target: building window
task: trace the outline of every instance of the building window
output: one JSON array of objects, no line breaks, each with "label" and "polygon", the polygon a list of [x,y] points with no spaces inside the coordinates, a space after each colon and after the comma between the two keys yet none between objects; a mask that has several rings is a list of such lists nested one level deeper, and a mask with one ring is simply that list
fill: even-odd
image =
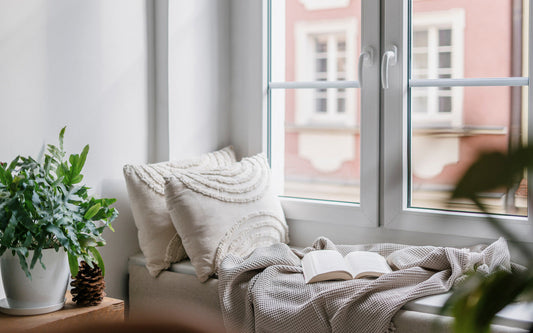
[{"label": "building window", "polygon": [[[464,52],[462,43],[464,39],[464,11],[460,9],[445,11],[434,11],[427,13],[419,13],[413,18],[411,48],[412,72],[410,76],[414,79],[447,79],[463,77]],[[437,125],[450,127],[462,125],[462,104],[463,87],[430,87],[413,90],[411,96],[411,107],[414,126],[433,126]]]},{"label": "building window", "polygon": [[[295,22],[296,49],[295,51],[296,81],[336,82],[335,81],[355,80],[357,30],[356,25],[358,21],[353,18],[322,21],[301,21]],[[313,90],[302,90],[296,92],[296,125],[305,126],[331,126],[344,128],[356,125],[357,104],[355,90],[342,88],[320,88]]]}]

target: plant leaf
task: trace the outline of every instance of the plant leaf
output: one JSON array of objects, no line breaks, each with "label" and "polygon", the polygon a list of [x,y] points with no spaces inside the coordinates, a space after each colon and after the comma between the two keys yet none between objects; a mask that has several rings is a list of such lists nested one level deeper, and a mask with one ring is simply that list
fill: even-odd
[{"label": "plant leaf", "polygon": [[78,273],[79,269],[79,265],[77,257],[68,252],[68,259],[70,270],[72,277],[76,277]]},{"label": "plant leaf", "polygon": [[50,224],[46,226],[45,230],[53,234],[57,239],[60,243],[60,244],[64,246],[68,246],[68,239],[59,227],[58,227],[54,225]]},{"label": "plant leaf", "polygon": [[89,220],[95,216],[97,214],[101,207],[101,205],[99,202],[88,209],[84,216],[85,219]]},{"label": "plant leaf", "polygon": [[66,130],[66,126],[65,126],[60,130],[59,137],[59,146],[61,151],[63,151],[64,150],[63,145],[64,138],[64,134]]},{"label": "plant leaf", "polygon": [[90,251],[96,261],[97,265],[99,266],[102,271],[102,276],[105,276],[105,268],[103,259],[100,254],[98,250],[94,247],[90,247],[88,250]]}]

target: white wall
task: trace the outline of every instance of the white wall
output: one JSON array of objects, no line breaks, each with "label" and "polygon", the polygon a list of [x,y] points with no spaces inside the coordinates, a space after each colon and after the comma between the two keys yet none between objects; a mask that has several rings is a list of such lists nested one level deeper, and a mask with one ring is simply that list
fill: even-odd
[{"label": "white wall", "polygon": [[[193,156],[220,148],[230,143],[229,134],[229,85],[230,81],[229,34],[229,0],[197,0],[193,1],[168,1],[168,85],[169,135],[169,155],[171,159]],[[158,90],[164,88],[158,79]]]},{"label": "white wall", "polygon": [[106,232],[107,245],[101,249],[106,265],[107,294],[124,299],[127,295],[127,257],[138,251],[136,232],[122,175],[122,166],[127,163],[143,163],[182,158],[214,150],[230,143],[229,125],[230,71],[230,0],[199,0],[195,1],[139,0],[32,0],[22,1],[0,0],[0,161],[10,160],[18,154],[37,154],[45,142],[55,143],[60,128],[67,125],[65,145],[68,152],[79,152],[87,142],[91,146],[85,170],[85,181],[97,195],[116,198],[120,215],[114,224],[116,233]]},{"label": "white wall", "polygon": [[104,234],[109,244],[102,251],[107,267],[106,281],[108,294],[117,297],[124,297],[126,289],[127,256],[137,251],[136,231],[133,225],[122,177],[122,167],[124,163],[148,161],[148,148],[153,142],[150,116],[153,106],[148,87],[151,70],[148,56],[147,19],[147,5],[145,0],[53,0],[30,0],[22,1],[0,0],[0,161],[10,160],[18,154],[37,154],[44,142],[56,143],[60,127],[67,126],[65,145],[68,152],[79,152],[86,143],[91,146],[84,173],[86,184],[92,188],[94,194],[117,198],[120,215],[114,224],[116,232]]},{"label": "white wall", "polygon": [[263,64],[266,50],[263,27],[263,11],[264,1],[256,0],[231,0],[230,24],[231,92],[231,119],[230,128],[231,142],[241,156],[248,156],[267,150],[262,141],[264,128],[264,117],[263,108],[265,89],[263,77],[266,73],[266,68]]}]

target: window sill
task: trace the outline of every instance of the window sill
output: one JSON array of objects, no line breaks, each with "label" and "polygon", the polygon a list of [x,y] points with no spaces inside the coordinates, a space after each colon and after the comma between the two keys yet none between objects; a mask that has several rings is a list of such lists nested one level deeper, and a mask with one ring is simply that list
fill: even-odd
[{"label": "window sill", "polygon": [[360,130],[359,127],[342,125],[343,124],[334,124],[314,125],[312,124],[304,125],[286,124],[285,127],[286,132],[291,133],[314,133],[318,132],[322,133],[326,132],[342,134],[359,134]]},{"label": "window sill", "polygon": [[[504,309],[497,313],[493,321],[493,325],[500,325],[504,326],[524,329],[528,330],[533,324],[533,303],[520,302],[507,305]],[[451,293],[442,294],[424,297],[414,300],[404,305],[403,309],[418,312],[439,315],[441,307],[442,307]]]},{"label": "window sill", "polygon": [[415,125],[413,128],[414,135],[435,136],[463,137],[469,136],[482,135],[507,135],[507,127],[491,126],[454,126],[426,125]]}]

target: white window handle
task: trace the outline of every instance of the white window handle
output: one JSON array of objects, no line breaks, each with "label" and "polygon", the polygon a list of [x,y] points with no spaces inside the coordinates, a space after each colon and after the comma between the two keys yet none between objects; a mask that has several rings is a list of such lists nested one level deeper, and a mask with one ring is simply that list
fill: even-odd
[{"label": "white window handle", "polygon": [[384,89],[388,89],[389,85],[389,67],[395,65],[397,61],[397,47],[393,44],[389,49],[389,50],[384,53],[382,57],[381,70],[381,76],[382,88]]},{"label": "white window handle", "polygon": [[359,56],[358,69],[358,75],[359,87],[362,88],[363,74],[363,65],[369,66],[373,65],[374,54],[374,50],[372,47],[368,46],[368,47],[363,48],[363,50]]}]

